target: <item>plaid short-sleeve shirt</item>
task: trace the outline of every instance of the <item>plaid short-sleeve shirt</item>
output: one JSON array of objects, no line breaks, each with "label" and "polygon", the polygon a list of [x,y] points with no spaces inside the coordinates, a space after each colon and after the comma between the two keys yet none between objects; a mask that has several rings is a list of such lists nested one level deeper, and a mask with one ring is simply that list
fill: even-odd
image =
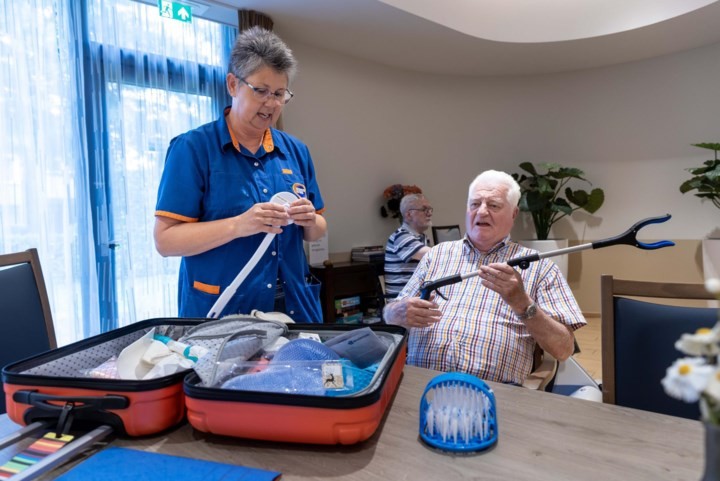
[{"label": "plaid short-sleeve shirt", "polygon": [[[457,371],[469,373],[490,381],[521,384],[531,370],[535,342],[525,326],[497,293],[483,286],[480,277],[471,277],[461,282],[444,287],[439,290],[447,300],[437,295],[434,299],[442,313],[441,322],[428,328],[410,328],[408,364],[444,371]],[[536,252],[511,241],[509,236],[485,254],[478,251],[467,238],[457,241],[440,243],[423,257],[410,280],[397,299],[419,295],[421,285],[425,282],[452,275],[477,271],[481,265],[504,262],[516,257],[528,255]],[[555,263],[547,259],[540,259],[525,270],[520,270],[526,292],[546,314],[575,331],[587,323],[568,285]]]}]

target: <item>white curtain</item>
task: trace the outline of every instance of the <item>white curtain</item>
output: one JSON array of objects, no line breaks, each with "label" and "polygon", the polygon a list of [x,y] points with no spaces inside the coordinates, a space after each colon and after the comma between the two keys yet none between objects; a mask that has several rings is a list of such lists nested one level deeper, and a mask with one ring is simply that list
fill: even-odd
[{"label": "white curtain", "polygon": [[0,0],[0,90],[0,141],[4,147],[0,155],[0,253],[37,247],[41,257],[60,345],[145,318],[176,316],[178,258],[163,259],[155,252],[152,236],[156,192],[170,138],[218,117],[229,100],[224,85],[227,57],[237,30],[196,18],[189,24],[159,17],[158,7],[129,0]]},{"label": "white curtain", "polygon": [[5,253],[37,247],[50,299],[59,345],[99,331],[99,324],[92,325],[91,320],[99,318],[94,244],[92,239],[84,128],[81,111],[78,106],[83,104],[79,63],[81,56],[75,39],[79,37],[79,18],[71,6],[74,0],[0,0],[0,161],[0,252]]}]

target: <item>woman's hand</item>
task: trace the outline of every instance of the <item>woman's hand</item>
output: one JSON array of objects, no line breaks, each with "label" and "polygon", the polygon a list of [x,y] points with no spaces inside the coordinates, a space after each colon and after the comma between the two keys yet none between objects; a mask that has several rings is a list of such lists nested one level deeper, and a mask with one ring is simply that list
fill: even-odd
[{"label": "woman's hand", "polygon": [[294,223],[302,227],[307,228],[315,227],[317,214],[313,205],[308,199],[299,199],[290,204],[287,212]]},{"label": "woman's hand", "polygon": [[238,216],[239,226],[237,237],[244,237],[260,233],[271,233],[278,234],[282,233],[281,227],[289,224],[290,216],[284,206],[269,202],[254,204],[249,210]]}]

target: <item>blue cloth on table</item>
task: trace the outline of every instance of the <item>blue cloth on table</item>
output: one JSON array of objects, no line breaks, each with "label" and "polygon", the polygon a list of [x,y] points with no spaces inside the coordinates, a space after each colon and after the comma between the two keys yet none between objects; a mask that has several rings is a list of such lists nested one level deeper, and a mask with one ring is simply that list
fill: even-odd
[{"label": "blue cloth on table", "polygon": [[152,481],[163,479],[175,481],[217,481],[222,480],[249,481],[273,481],[279,478],[281,473],[254,468],[143,451],[131,449],[111,447],[97,453],[60,476],[55,481],[113,481],[117,480]]}]

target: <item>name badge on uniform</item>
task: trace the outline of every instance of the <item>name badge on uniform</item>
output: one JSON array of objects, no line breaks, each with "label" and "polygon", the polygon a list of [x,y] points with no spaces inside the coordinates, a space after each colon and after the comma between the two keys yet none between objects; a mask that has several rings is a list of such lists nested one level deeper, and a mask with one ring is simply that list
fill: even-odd
[{"label": "name badge on uniform", "polygon": [[292,187],[292,191],[299,197],[302,198],[306,198],[306,187],[302,184],[298,183],[294,183]]}]

